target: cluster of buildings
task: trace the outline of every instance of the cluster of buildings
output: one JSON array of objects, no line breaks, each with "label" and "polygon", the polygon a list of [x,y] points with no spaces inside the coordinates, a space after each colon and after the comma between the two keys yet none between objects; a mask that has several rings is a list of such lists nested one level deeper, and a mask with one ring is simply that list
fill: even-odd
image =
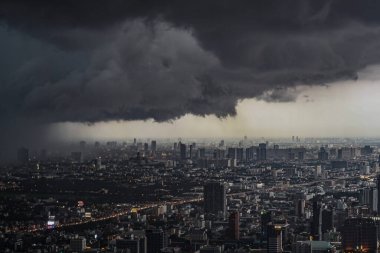
[{"label": "cluster of buildings", "polygon": [[17,151],[18,164],[3,167],[0,179],[0,248],[5,252],[119,252],[142,253],[165,252],[293,252],[297,253],[350,252],[377,252],[380,236],[380,194],[379,143],[367,140],[301,140],[298,136],[288,140],[264,141],[260,140],[204,141],[191,140],[139,141],[135,139],[128,144],[111,141],[104,144],[97,142],[93,145],[83,142],[59,152],[33,151],[23,148]]}]

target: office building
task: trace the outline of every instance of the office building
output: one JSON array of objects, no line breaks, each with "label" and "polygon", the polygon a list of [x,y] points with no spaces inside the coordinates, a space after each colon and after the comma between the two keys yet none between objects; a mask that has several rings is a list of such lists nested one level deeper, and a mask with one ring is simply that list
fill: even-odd
[{"label": "office building", "polygon": [[372,219],[368,218],[350,218],[346,220],[342,229],[342,248],[343,252],[360,252],[373,253],[377,252],[377,228],[375,223]]},{"label": "office building", "polygon": [[206,156],[206,152],[205,148],[200,148],[198,149],[199,157],[200,158],[205,158]]},{"label": "office building", "polygon": [[272,213],[270,211],[266,211],[261,213],[261,241],[263,241],[267,239],[267,226],[272,220]]},{"label": "office building", "polygon": [[157,142],[154,140],[152,140],[151,143],[151,150],[152,154],[155,154],[157,149]]},{"label": "office building", "polygon": [[281,225],[278,225],[270,223],[267,226],[267,233],[268,231],[267,240],[267,252],[270,253],[279,253],[283,251],[282,244],[282,229]]},{"label": "office building", "polygon": [[319,197],[315,197],[312,202],[312,206],[313,214],[310,229],[311,227],[311,235],[314,241],[315,240],[321,240],[322,238],[322,202],[320,198]]},{"label": "office building", "polygon": [[246,155],[245,160],[248,161],[252,161],[254,158],[254,150],[255,152],[253,145],[252,147],[246,148]]},{"label": "office building", "polygon": [[[334,227],[334,209],[331,207],[330,207],[322,210],[322,223],[321,227],[322,235],[327,232],[330,231],[332,231]],[[318,238],[321,240],[322,240],[322,238]]]},{"label": "office building", "polygon": [[80,238],[72,238],[70,241],[70,249],[74,252],[83,252],[85,250],[86,246],[86,239],[82,237],[78,237]]},{"label": "office building", "polygon": [[192,159],[193,157],[194,146],[191,144],[189,147],[189,158]]},{"label": "office building", "polygon": [[219,215],[220,214],[224,216],[226,212],[226,189],[224,184],[219,182],[208,182],[204,187],[204,209],[206,213],[211,213],[215,215]]},{"label": "office building", "polygon": [[236,148],[228,148],[227,151],[227,157],[230,159],[236,159],[237,155],[236,154]]},{"label": "office building", "polygon": [[302,217],[305,213],[305,207],[306,203],[305,199],[296,199],[295,202],[295,215],[299,217]]},{"label": "office building", "polygon": [[318,153],[318,160],[323,161],[327,161],[329,157],[329,155],[325,148],[323,147],[321,147],[319,152]]},{"label": "office building", "polygon": [[257,149],[256,150],[257,160],[260,161],[265,161],[267,159],[266,148],[266,144],[264,143],[260,143]]},{"label": "office building", "polygon": [[229,217],[229,238],[233,239],[234,240],[239,240],[240,238],[240,213],[237,211],[235,211],[231,213]]},{"label": "office building", "polygon": [[146,229],[147,247],[147,253],[153,253],[160,252],[160,250],[168,246],[168,239],[166,233],[161,229],[148,229],[147,231]]},{"label": "office building", "polygon": [[186,144],[180,143],[179,142],[180,150],[180,159],[182,160],[186,160],[187,158],[187,148]]},{"label": "office building", "polygon": [[330,242],[324,241],[297,241],[293,247],[292,253],[330,253],[335,252],[334,249],[334,248]]},{"label": "office building", "polygon": [[377,177],[377,212],[380,213],[380,173]]}]

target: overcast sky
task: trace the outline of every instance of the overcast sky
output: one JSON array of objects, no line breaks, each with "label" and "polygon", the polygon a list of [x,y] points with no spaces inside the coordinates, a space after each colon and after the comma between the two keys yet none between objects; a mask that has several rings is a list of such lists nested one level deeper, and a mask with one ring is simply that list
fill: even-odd
[{"label": "overcast sky", "polygon": [[102,0],[64,1],[17,1],[5,0],[0,2],[0,116],[2,146],[41,143],[48,137],[58,139],[135,137],[169,137],[173,135],[185,137],[262,136],[378,136],[377,98],[379,94],[377,68],[380,61],[380,2],[372,0],[295,0],[187,1],[153,0],[107,1]]},{"label": "overcast sky", "polygon": [[190,114],[168,123],[157,123],[152,120],[138,121],[102,122],[89,126],[84,124],[72,123],[57,124],[52,127],[51,134],[66,137],[61,140],[73,141],[79,138],[107,140],[108,139],[143,138],[212,137],[242,137],[246,135],[250,137],[285,137],[289,138],[293,135],[303,137],[380,137],[380,120],[378,116],[380,105],[380,91],[379,80],[380,66],[373,66],[360,72],[358,81],[342,81],[323,86],[317,86],[311,87],[301,86],[296,89],[297,97],[295,101],[275,103],[254,99],[246,99],[238,103],[236,116],[220,119],[214,116],[199,117]]}]

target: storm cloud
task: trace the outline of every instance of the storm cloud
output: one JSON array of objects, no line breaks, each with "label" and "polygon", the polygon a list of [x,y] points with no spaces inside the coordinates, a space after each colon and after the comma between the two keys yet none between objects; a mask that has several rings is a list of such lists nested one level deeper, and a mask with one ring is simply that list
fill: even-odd
[{"label": "storm cloud", "polygon": [[293,92],[296,85],[320,85],[342,79],[356,79],[357,71],[369,65],[380,63],[380,5],[379,1],[329,0],[313,1],[309,0],[217,1],[100,1],[0,1],[0,102],[3,125],[24,120],[41,124],[60,122],[93,122],[115,120],[153,119],[157,121],[171,120],[187,114],[227,116],[234,115],[237,102],[242,99],[253,98],[276,102],[291,101],[297,97]]}]

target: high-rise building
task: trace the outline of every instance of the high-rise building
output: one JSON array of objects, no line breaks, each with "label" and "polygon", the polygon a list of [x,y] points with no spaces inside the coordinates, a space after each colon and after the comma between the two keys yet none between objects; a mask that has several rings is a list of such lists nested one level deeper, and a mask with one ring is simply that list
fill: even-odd
[{"label": "high-rise building", "polygon": [[377,177],[377,211],[379,215],[380,212],[380,173]]},{"label": "high-rise building", "polygon": [[146,229],[147,247],[147,253],[154,253],[161,252],[161,248],[162,249],[168,246],[168,241],[167,234],[161,229],[148,229],[147,231]]},{"label": "high-rise building", "polygon": [[295,202],[295,212],[296,216],[301,217],[305,214],[305,206],[306,202],[305,199],[296,199]]},{"label": "high-rise building", "polygon": [[267,226],[272,220],[272,215],[271,211],[263,211],[261,214],[261,241],[263,241],[267,239],[268,232],[267,229],[268,228]]},{"label": "high-rise building", "polygon": [[368,218],[351,218],[346,220],[342,229],[342,244],[343,252],[360,252],[373,253],[377,252],[377,228],[375,223],[372,219]]},{"label": "high-rise building", "polygon": [[267,159],[266,154],[266,143],[260,143],[257,149],[256,148],[257,160],[260,161],[265,161]]},{"label": "high-rise building", "polygon": [[21,147],[23,148],[18,149],[17,154],[17,159],[19,163],[27,163],[29,160],[29,150],[27,148]]},{"label": "high-rise building", "polygon": [[323,147],[321,147],[319,152],[318,153],[318,160],[323,161],[327,161],[329,157],[329,155],[325,148]]},{"label": "high-rise building", "polygon": [[179,142],[180,150],[180,156],[181,160],[183,160],[187,159],[187,149],[186,144],[180,143]]},{"label": "high-rise building", "polygon": [[237,211],[235,211],[231,213],[229,217],[229,237],[234,240],[239,240],[240,238],[240,213]]},{"label": "high-rise building", "polygon": [[246,148],[246,161],[252,161],[254,158],[254,147],[252,146],[253,147]]},{"label": "high-rise building", "polygon": [[221,149],[215,149],[213,154],[213,158],[216,160],[220,160],[225,158],[225,150]]},{"label": "high-rise building", "polygon": [[371,196],[372,188],[368,187],[367,187],[360,189],[359,194],[359,200],[361,205],[369,205],[371,201]]},{"label": "high-rise building", "polygon": [[98,157],[96,160],[96,169],[102,169],[103,166],[102,165],[101,157]]},{"label": "high-rise building", "polygon": [[116,240],[116,246],[117,252],[121,252],[140,253],[147,253],[146,248],[147,250],[147,238],[144,236],[134,236],[133,234],[128,238],[120,239]]},{"label": "high-rise building", "polygon": [[243,161],[244,155],[244,149],[242,148],[236,148],[236,156],[235,160],[236,159],[239,161]]},{"label": "high-rise building", "polygon": [[[327,232],[330,231],[332,231],[334,227],[334,209],[331,207],[330,207],[322,210],[322,226],[321,224],[322,235]],[[319,239],[322,240],[322,238]]]},{"label": "high-rise building", "polygon": [[322,173],[322,166],[321,165],[317,165],[315,169],[315,176],[314,174],[315,178],[321,177]]},{"label": "high-rise building", "polygon": [[86,239],[82,237],[78,237],[80,238],[72,238],[70,241],[70,249],[74,252],[81,252],[85,250],[86,246]]},{"label": "high-rise building", "polygon": [[230,159],[236,159],[236,148],[228,148],[227,151],[227,157]]},{"label": "high-rise building", "polygon": [[377,188],[372,188],[370,199],[371,200],[370,204],[370,208],[373,210],[371,211],[378,212],[378,200],[379,202],[378,196],[378,192]]},{"label": "high-rise building", "polygon": [[331,243],[327,241],[297,241],[293,247],[292,253],[330,253],[335,252],[335,249]]},{"label": "high-rise building", "polygon": [[268,235],[267,236],[267,252],[270,253],[279,253],[283,251],[282,246],[282,229],[281,225],[277,225],[270,223],[267,226]]},{"label": "high-rise building", "polygon": [[305,154],[305,150],[300,150],[298,153],[298,159],[299,161],[303,161],[304,159]]},{"label": "high-rise building", "polygon": [[152,140],[151,143],[151,148],[152,154],[155,154],[157,149],[157,142],[154,140]]},{"label": "high-rise building", "polygon": [[321,240],[322,238],[322,202],[320,198],[319,197],[315,197],[312,202],[313,214],[313,215],[311,223],[311,236],[312,236],[314,240]]},{"label": "high-rise building", "polygon": [[194,146],[191,144],[189,147],[189,158],[192,159],[193,155]]},{"label": "high-rise building", "polygon": [[199,158],[205,158],[206,156],[206,152],[205,148],[199,148],[198,150],[199,154]]},{"label": "high-rise building", "polygon": [[204,209],[206,213],[211,213],[217,215],[221,214],[224,216],[226,212],[226,189],[224,184],[219,182],[208,182],[204,187]]},{"label": "high-rise building", "polygon": [[347,160],[351,159],[352,157],[352,152],[351,148],[347,147],[343,147],[338,150],[338,159]]},{"label": "high-rise building", "polygon": [[373,153],[373,148],[372,148],[368,145],[367,145],[362,148],[361,149],[361,154],[364,155],[369,155]]}]

